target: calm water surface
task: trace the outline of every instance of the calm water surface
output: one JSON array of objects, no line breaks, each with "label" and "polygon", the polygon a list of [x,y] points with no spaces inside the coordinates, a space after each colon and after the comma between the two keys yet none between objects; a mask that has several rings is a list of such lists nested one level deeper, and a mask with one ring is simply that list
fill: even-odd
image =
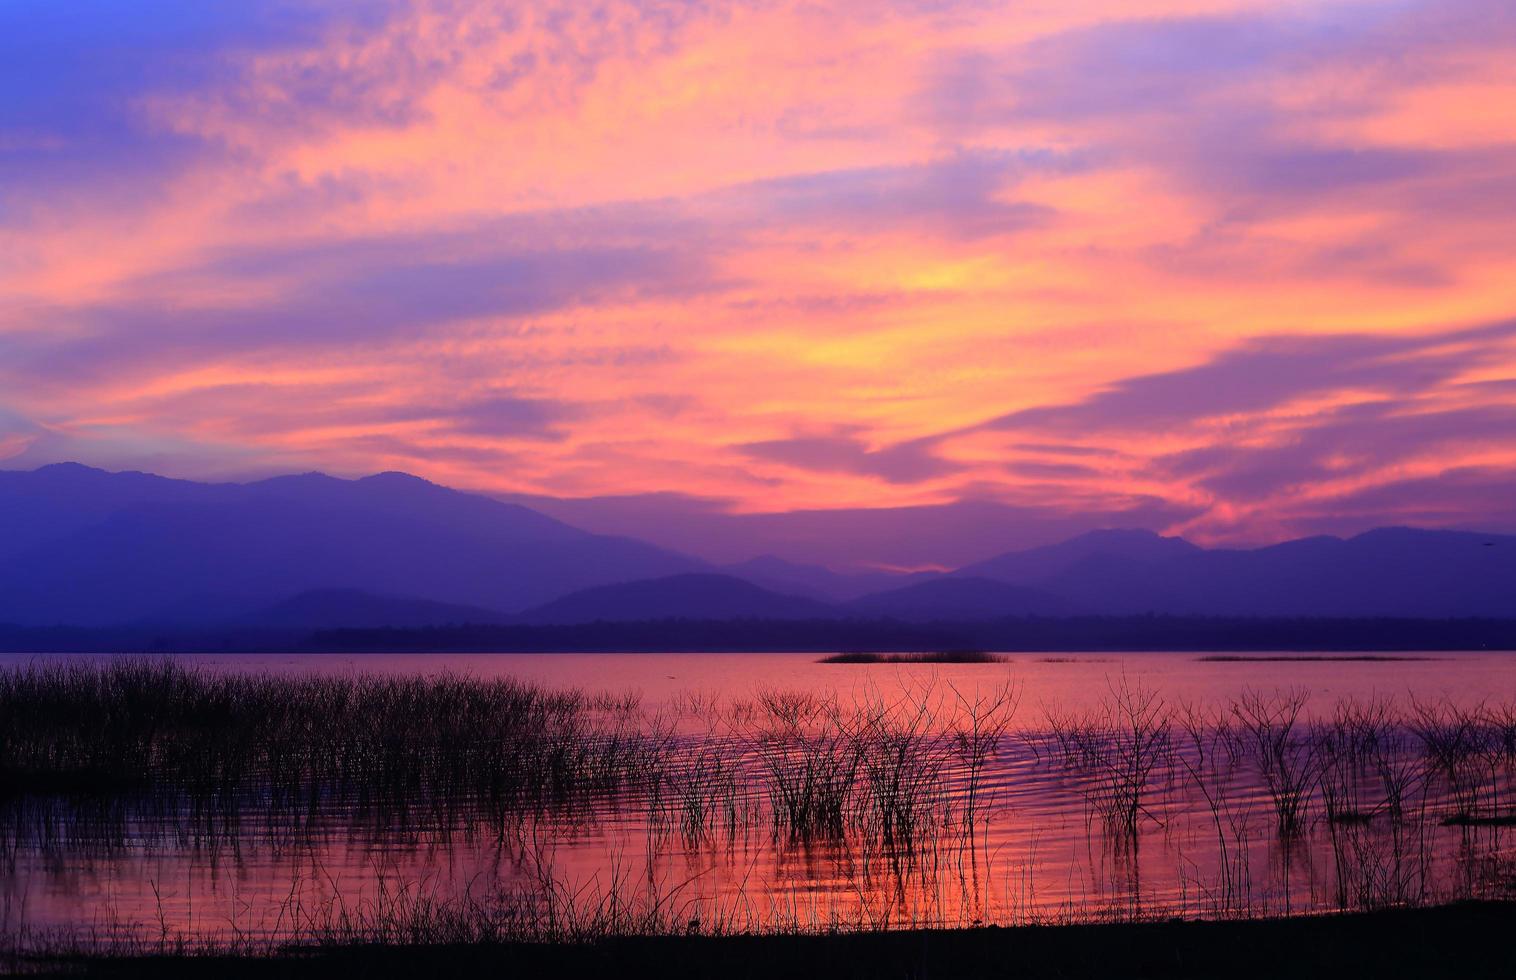
[{"label": "calm water surface", "polygon": [[[811,653],[547,654],[211,654],[174,657],[215,670],[293,674],[457,674],[480,677],[510,676],[554,686],[641,692],[645,705],[655,708],[693,691],[748,698],[761,689],[788,688],[843,694],[932,680],[992,686],[1011,679],[1022,686],[1024,722],[1044,703],[1056,702],[1073,707],[1092,705],[1109,693],[1110,684],[1125,676],[1158,688],[1168,701],[1224,702],[1245,688],[1306,687],[1313,696],[1308,708],[1315,713],[1329,711],[1335,699],[1392,696],[1449,697],[1468,704],[1516,695],[1516,654],[1501,652],[1385,654],[1386,660],[1307,659],[1311,655],[1170,653],[1102,654],[1014,654],[995,664],[871,665],[823,664]],[[43,659],[99,659],[78,655],[0,655],[0,667]],[[1207,656],[1252,658],[1220,661],[1206,660]]]},{"label": "calm water surface", "polygon": [[[1512,785],[1512,751],[1502,751],[1493,721],[1479,759],[1443,770],[1414,733],[1397,725],[1329,782],[1324,762],[1300,759],[1314,773],[1299,827],[1280,832],[1268,758],[1242,733],[1198,735],[1180,723],[1180,706],[1209,710],[1212,722],[1236,717],[1229,707],[1243,692],[1310,691],[1294,740],[1316,739],[1342,703],[1394,700],[1398,719],[1414,710],[1516,703],[1516,656],[1470,651],[1415,659],[1206,661],[1198,654],[1015,654],[999,664],[829,665],[810,654],[314,655],[210,655],[177,657],[208,671],[253,673],[508,676],[552,687],[639,695],[615,722],[668,732],[671,786],[719,758],[735,766],[735,819],[684,833],[675,789],[617,795],[575,812],[502,825],[449,815],[365,826],[338,812],[315,814],[296,835],[259,819],[187,831],[183,812],[130,816],[127,834],[96,832],[89,799],[4,799],[7,838],[0,873],[0,926],[8,930],[64,928],[141,936],[233,937],[298,932],[298,920],[420,895],[444,900],[545,887],[586,905],[615,893],[673,908],[695,928],[887,926],[1179,914],[1230,915],[1352,907],[1506,892],[1516,879],[1515,832],[1491,818],[1476,826],[1443,826],[1461,778],[1484,780],[1475,797],[1485,817],[1499,818]],[[924,780],[937,803],[932,824],[908,845],[855,837],[799,841],[775,828],[763,697],[780,690],[840,704],[932,705]],[[1111,789],[1111,756],[1080,762],[1077,733],[1121,692],[1155,692],[1162,699],[1168,742],[1145,782],[1134,833],[1115,828],[1101,807]],[[990,751],[975,785],[979,816],[966,826],[967,770],[949,743],[963,703],[1007,686],[1020,701],[1010,726]],[[91,658],[6,655],[0,668]],[[1346,817],[1327,819],[1328,791]]]}]

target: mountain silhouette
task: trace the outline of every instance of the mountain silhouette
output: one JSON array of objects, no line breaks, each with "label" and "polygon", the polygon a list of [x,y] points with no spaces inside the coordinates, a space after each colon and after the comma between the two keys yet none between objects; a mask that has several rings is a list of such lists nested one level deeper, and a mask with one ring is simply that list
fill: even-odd
[{"label": "mountain silhouette", "polygon": [[111,474],[74,464],[0,475],[0,536],[9,542],[0,556],[0,622],[94,626],[182,618],[185,608],[212,596],[219,610],[254,610],[312,590],[343,589],[512,612],[588,586],[703,569],[703,563],[634,540],[589,534],[520,506],[438,486],[404,474],[385,474],[353,481],[312,473],[245,484],[201,484],[134,473]]},{"label": "mountain silhouette", "polygon": [[496,611],[476,607],[386,596],[355,590],[327,589],[303,593],[240,618],[235,624],[264,629],[287,629],[310,630],[340,628],[380,628],[411,629],[446,626],[504,624],[511,618]]},{"label": "mountain silhouette", "polygon": [[960,570],[956,575],[974,574],[1035,587],[1065,598],[1087,611],[1119,615],[1148,612],[1180,615],[1406,617],[1516,616],[1516,537],[1455,531],[1384,528],[1346,539],[1319,535],[1255,549],[1201,549],[1178,538],[1165,538],[1146,532],[1100,532],[1047,548],[1009,554]]},{"label": "mountain silhouette", "polygon": [[792,562],[772,555],[764,555],[741,562],[722,566],[719,570],[774,591],[830,601],[846,601],[931,576],[883,571],[839,572],[821,565]]},{"label": "mountain silhouette", "polygon": [[519,621],[536,624],[562,624],[669,619],[815,619],[836,617],[840,613],[835,606],[804,597],[777,593],[730,575],[694,573],[595,587],[573,593],[521,614]]},{"label": "mountain silhouette", "polygon": [[1185,600],[1175,611],[1214,608],[1220,611],[1259,615],[1387,615],[1436,617],[1516,614],[1516,537],[1405,528],[1383,528],[1347,539],[1309,538],[1246,552],[1214,550],[1169,569],[1164,582]]},{"label": "mountain silhouette", "polygon": [[1012,617],[1167,615],[1241,617],[1516,617],[1516,536],[1388,527],[1347,538],[1314,536],[1254,549],[1209,549],[1144,530],[1096,530],[1057,544],[999,555],[947,573],[840,572],[764,556],[719,569],[637,540],[589,533],[522,506],[392,472],[350,481],[313,472],[247,483],[202,483],[60,463],[29,472],[0,471],[0,622],[26,627],[407,627],[460,623],[579,623],[669,619],[970,621]]},{"label": "mountain silhouette", "polygon": [[1076,604],[1065,598],[1042,590],[983,578],[954,576],[931,579],[907,586],[871,594],[848,603],[846,609],[861,617],[883,617],[911,621],[981,620],[1009,616],[1058,616],[1075,614],[1081,611]]},{"label": "mountain silhouette", "polygon": [[1203,550],[1179,537],[1166,537],[1145,530],[1109,529],[1085,533],[1056,544],[1008,553],[960,568],[951,574],[960,577],[975,577],[1020,584],[1043,582],[1090,559],[1131,561],[1143,563],[1160,563],[1198,553]]}]

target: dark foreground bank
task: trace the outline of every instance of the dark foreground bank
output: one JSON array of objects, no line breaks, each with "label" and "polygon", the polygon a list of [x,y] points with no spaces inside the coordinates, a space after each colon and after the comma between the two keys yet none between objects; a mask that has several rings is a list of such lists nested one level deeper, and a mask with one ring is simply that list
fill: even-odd
[{"label": "dark foreground bank", "polygon": [[1464,903],[1424,909],[1255,921],[1082,925],[810,936],[660,937],[611,939],[584,945],[379,946],[334,948],[266,958],[143,956],[14,960],[8,965],[21,972],[45,975],[192,977],[336,977],[543,976],[771,978],[797,976],[832,978],[872,977],[1227,978],[1375,978],[1508,978],[1516,975],[1516,903]]}]

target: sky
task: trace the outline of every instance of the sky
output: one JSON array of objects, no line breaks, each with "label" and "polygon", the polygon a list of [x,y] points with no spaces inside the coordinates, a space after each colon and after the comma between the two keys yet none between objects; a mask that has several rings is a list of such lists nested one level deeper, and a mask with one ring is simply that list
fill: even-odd
[{"label": "sky", "polygon": [[0,7],[0,469],[66,460],[201,479],[237,479],[315,469],[348,476],[393,469],[530,502],[586,524],[670,541],[741,523],[761,539],[766,515],[789,514],[814,537],[847,526],[854,556],[881,563],[930,564],[930,549],[866,547],[876,536],[935,527],[961,544],[990,533],[1030,543],[1089,526],[1144,526],[1208,543],[1255,543],[1390,524],[1516,529],[1516,9],[1506,0],[1395,0],[1391,2],[840,0],[522,0],[242,0],[9,0]]}]

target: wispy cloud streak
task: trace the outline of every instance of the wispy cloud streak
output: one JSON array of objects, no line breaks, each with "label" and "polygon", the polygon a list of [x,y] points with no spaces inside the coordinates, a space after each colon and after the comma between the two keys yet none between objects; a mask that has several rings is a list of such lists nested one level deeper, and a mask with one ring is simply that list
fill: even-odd
[{"label": "wispy cloud streak", "polygon": [[1516,13],[1493,0],[1283,5],[1252,0],[1152,0],[1140,9],[1101,0],[1042,8],[974,2],[807,2],[363,0],[56,4],[17,0],[0,12],[0,456],[16,466],[68,457],[203,476],[321,467],[351,473],[399,467],[465,486],[570,499],[672,491],[736,511],[853,511],[992,503],[1041,516],[1133,514],[1211,540],[1255,540],[1397,516],[1464,525],[1510,518],[1498,490],[1516,480],[1513,212],[1516,188]]}]

